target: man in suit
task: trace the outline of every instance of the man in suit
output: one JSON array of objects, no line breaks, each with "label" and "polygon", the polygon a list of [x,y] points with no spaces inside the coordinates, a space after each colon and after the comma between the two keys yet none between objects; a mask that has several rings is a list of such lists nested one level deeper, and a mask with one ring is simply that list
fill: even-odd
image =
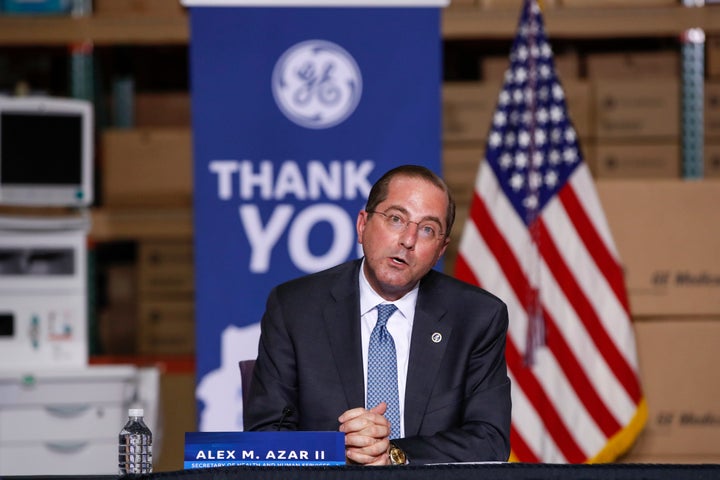
[{"label": "man in suit", "polygon": [[[262,321],[259,350],[243,422],[247,430],[338,430],[345,433],[347,462],[370,465],[479,461],[506,461],[509,455],[510,385],[504,356],[508,318],[506,304],[487,292],[431,269],[446,250],[455,214],[455,204],[445,182],[425,167],[406,165],[390,170],[372,187],[365,209],[358,214],[356,230],[365,257],[279,285],[270,294]],[[389,333],[393,360],[378,360],[377,342],[387,342]],[[378,377],[381,382],[392,379],[390,393],[377,393]]]}]

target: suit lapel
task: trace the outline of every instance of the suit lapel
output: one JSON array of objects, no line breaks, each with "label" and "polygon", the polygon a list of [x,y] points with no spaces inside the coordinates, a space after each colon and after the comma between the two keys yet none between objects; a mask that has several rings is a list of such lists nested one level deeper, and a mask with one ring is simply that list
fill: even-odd
[{"label": "suit lapel", "polygon": [[405,398],[405,436],[417,435],[439,370],[441,361],[445,353],[452,328],[448,323],[442,321],[447,311],[438,292],[432,293],[433,288],[428,288],[433,281],[432,272],[421,283],[417,302],[411,339],[410,351]]},{"label": "suit lapel", "polygon": [[349,268],[345,269],[330,288],[330,292],[335,302],[328,305],[323,312],[323,318],[331,348],[333,359],[338,371],[348,404],[346,408],[352,408],[364,406],[364,385],[361,344],[359,294],[358,278],[360,261],[355,261]]},{"label": "suit lapel", "polygon": [[[448,323],[442,321],[447,312],[443,302],[442,295],[433,284],[437,278],[432,270],[422,281],[416,307],[410,350],[410,354],[405,397],[405,436],[417,435],[434,385],[452,328]],[[364,406],[365,397],[362,358],[359,310],[359,292],[358,277],[361,260],[354,262],[336,278],[334,285],[330,286],[330,294],[334,300],[323,310],[323,319],[333,356],[347,401],[346,409]],[[432,340],[435,334],[440,334],[441,339],[437,342]]]}]

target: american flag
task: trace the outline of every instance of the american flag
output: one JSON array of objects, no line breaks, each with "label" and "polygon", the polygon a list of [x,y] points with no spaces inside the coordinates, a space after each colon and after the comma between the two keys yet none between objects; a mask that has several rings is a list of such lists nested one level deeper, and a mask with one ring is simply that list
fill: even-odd
[{"label": "american flag", "polygon": [[577,135],[568,116],[563,89],[555,71],[551,48],[545,33],[541,13],[535,0],[525,0],[507,71],[488,137],[485,157],[477,175],[469,217],[461,239],[455,271],[458,278],[480,285],[506,301],[510,315],[506,354],[512,386],[511,460],[525,462],[576,463],[612,461],[629,449],[645,423],[647,411],[639,380],[635,340],[619,257],[594,186],[590,172],[582,157]]}]

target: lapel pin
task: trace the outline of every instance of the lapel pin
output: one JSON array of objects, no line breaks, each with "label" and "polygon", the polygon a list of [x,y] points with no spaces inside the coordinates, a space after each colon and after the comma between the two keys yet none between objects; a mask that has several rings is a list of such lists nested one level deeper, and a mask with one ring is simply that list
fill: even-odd
[{"label": "lapel pin", "polygon": [[434,343],[439,343],[442,341],[442,337],[441,333],[437,332],[436,332],[432,334],[431,338]]}]

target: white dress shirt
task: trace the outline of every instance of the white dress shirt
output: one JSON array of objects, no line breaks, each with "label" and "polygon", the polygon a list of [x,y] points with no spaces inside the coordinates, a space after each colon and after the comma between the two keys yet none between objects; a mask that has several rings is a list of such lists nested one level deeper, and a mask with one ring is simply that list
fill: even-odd
[{"label": "white dress shirt", "polygon": [[397,359],[397,369],[399,404],[401,424],[399,433],[404,437],[404,404],[409,357],[410,343],[415,309],[418,293],[418,284],[411,291],[397,301],[391,302],[384,299],[374,291],[364,274],[365,259],[363,260],[359,276],[359,281],[361,324],[361,333],[365,391],[367,396],[367,372],[369,341],[371,333],[377,322],[377,305],[382,303],[393,304],[399,309],[390,316],[386,326],[388,332],[392,335],[395,346]]}]

